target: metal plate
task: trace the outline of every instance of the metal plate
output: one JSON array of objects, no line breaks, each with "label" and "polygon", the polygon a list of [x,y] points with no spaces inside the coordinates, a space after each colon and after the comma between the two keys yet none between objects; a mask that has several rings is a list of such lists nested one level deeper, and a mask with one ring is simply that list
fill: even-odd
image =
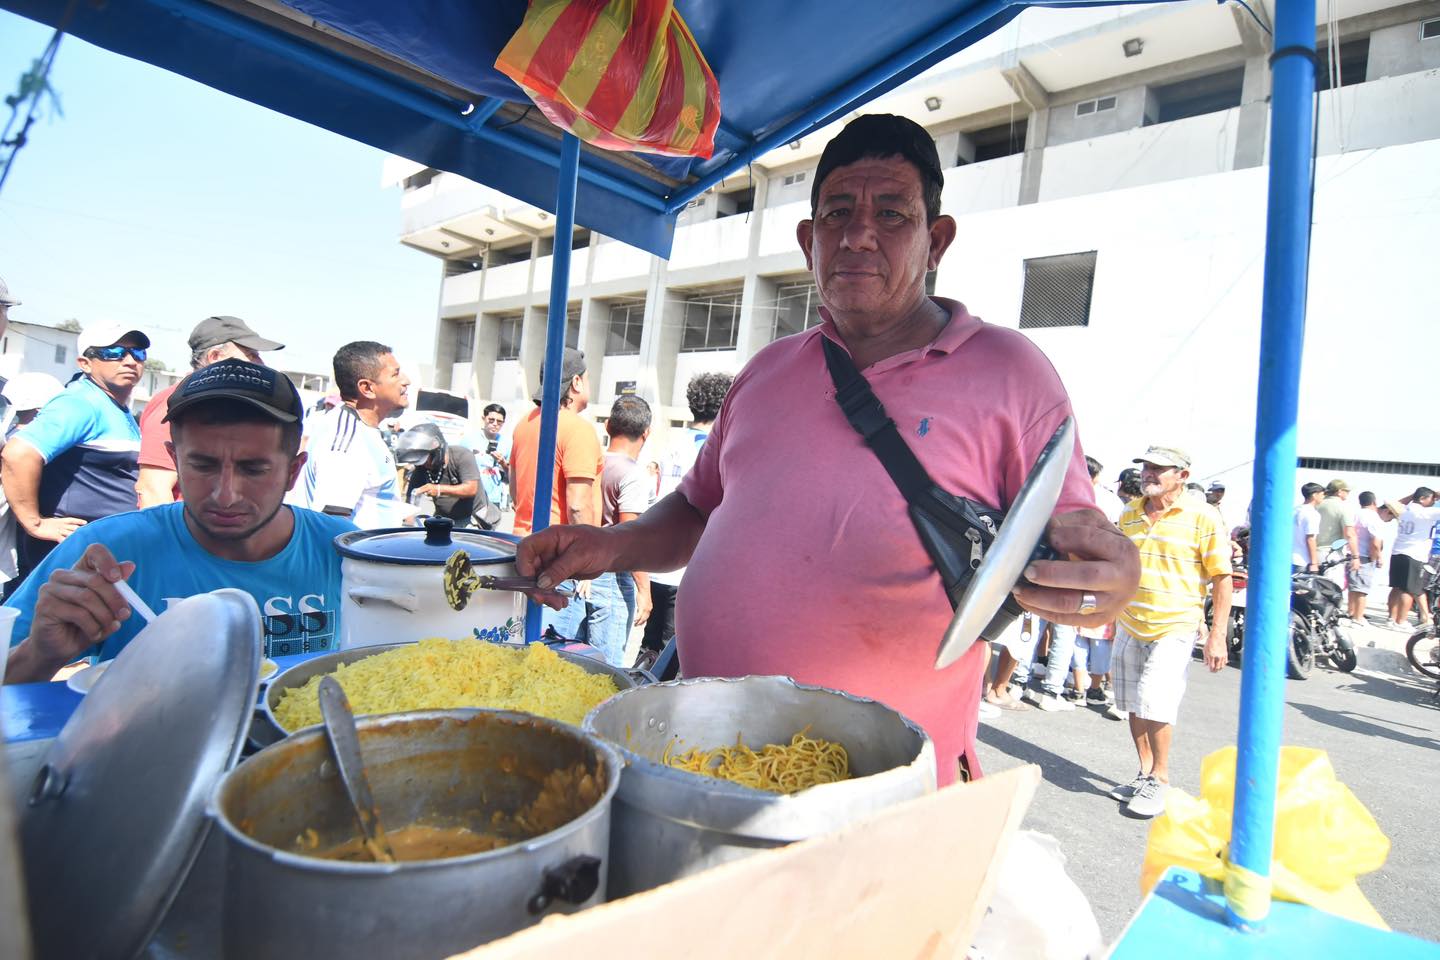
[{"label": "metal plate", "polygon": [[37,957],[129,958],[137,955],[156,930],[201,847],[208,824],[206,802],[221,774],[237,761],[257,689],[261,650],[261,615],[252,597],[240,591],[227,589],[186,599],[171,607],[124,648],[58,735],[21,813],[21,839]]},{"label": "metal plate", "polygon": [[1073,418],[1067,416],[1039,454],[1035,464],[1008,510],[1000,528],[959,602],[939,648],[935,665],[937,670],[947,667],[964,655],[999,611],[1021,576],[1044,532],[1058,502],[1074,452],[1075,434]]}]

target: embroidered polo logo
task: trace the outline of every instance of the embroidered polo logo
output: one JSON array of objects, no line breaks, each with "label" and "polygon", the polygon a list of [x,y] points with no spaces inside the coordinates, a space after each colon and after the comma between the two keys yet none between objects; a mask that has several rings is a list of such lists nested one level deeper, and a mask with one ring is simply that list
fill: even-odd
[{"label": "embroidered polo logo", "polygon": [[917,435],[923,438],[930,432],[932,419],[929,416],[921,419],[917,428]]}]

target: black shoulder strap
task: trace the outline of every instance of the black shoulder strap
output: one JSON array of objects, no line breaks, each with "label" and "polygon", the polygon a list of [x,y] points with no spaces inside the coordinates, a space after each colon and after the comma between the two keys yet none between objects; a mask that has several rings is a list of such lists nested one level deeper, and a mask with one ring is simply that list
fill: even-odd
[{"label": "black shoulder strap", "polygon": [[932,485],[931,478],[900,435],[896,427],[847,352],[822,334],[821,341],[830,375],[837,389],[836,399],[848,421],[872,449],[907,501],[913,504],[922,497]]}]

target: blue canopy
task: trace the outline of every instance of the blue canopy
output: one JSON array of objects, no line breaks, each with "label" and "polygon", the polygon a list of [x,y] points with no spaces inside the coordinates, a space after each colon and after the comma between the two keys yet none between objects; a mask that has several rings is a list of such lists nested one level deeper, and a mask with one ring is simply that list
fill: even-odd
[{"label": "blue canopy", "polygon": [[[105,47],[421,163],[465,176],[556,214],[556,229],[563,237],[576,222],[664,257],[669,254],[676,214],[690,199],[773,148],[846,114],[1001,26],[1028,5],[1089,6],[1092,0],[1032,3],[1012,0],[675,0],[720,84],[722,117],[714,157],[698,162],[585,150],[546,122],[492,63],[523,18],[526,0],[216,0],[0,0],[0,6]],[[1226,884],[1227,919],[1241,930],[1262,922],[1269,907],[1268,884],[1283,701],[1289,598],[1289,495],[1295,475],[1295,427],[1307,281],[1312,176],[1315,0],[1273,0],[1275,11],[1269,190],[1247,635],[1244,651],[1236,806]],[[565,324],[548,328],[539,464],[553,463]],[[571,245],[559,244],[554,254],[549,317],[564,317]],[[549,503],[552,471],[537,465],[536,503]],[[539,623],[533,603],[525,627],[532,640]]]},{"label": "blue canopy", "polygon": [[[493,63],[521,22],[526,0],[395,2],[391,0],[293,0],[282,4],[196,0],[109,0],[103,4],[66,0],[0,0],[1,6],[116,52],[147,62],[411,160],[470,178],[553,214],[561,135]],[[1003,0],[679,0],[675,3],[716,75],[721,91],[722,117],[713,158],[699,161],[582,149],[576,219],[580,224],[664,257],[669,255],[676,213],[706,188],[768,151],[838,117],[912,77],[1009,21],[1027,4]]]}]

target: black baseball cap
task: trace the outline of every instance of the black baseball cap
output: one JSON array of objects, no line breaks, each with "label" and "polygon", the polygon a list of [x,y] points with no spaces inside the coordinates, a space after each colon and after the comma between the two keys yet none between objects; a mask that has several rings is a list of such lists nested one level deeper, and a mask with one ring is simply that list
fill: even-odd
[{"label": "black baseball cap", "polygon": [[257,351],[273,351],[283,349],[283,344],[261,337],[240,318],[226,315],[209,317],[194,328],[187,342],[192,351],[216,346],[233,341],[243,347]]},{"label": "black baseball cap", "polygon": [[[584,375],[587,371],[587,367],[584,352],[572,347],[565,347],[562,366],[562,378],[564,385],[568,387],[573,378]],[[543,382],[544,372],[543,364],[540,373],[539,383],[532,395],[532,399],[537,402],[541,402],[543,398]],[[564,398],[564,392],[562,388],[562,401]]]},{"label": "black baseball cap", "polygon": [[296,423],[303,417],[303,402],[295,385],[283,374],[271,368],[236,359],[227,359],[197,370],[182,380],[170,398],[165,422],[170,422],[189,408],[213,400],[233,400],[249,405],[281,423]]}]

